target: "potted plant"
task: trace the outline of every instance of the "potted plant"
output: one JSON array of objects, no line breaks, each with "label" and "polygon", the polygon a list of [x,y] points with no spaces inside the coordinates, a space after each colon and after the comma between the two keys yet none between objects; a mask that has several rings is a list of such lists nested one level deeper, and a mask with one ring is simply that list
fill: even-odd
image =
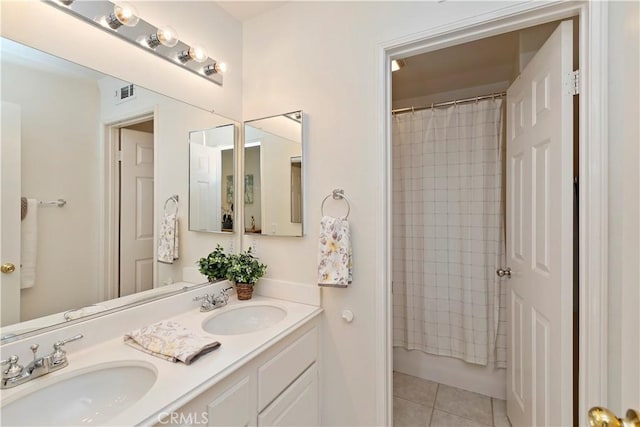
[{"label": "potted plant", "polygon": [[224,253],[224,249],[218,244],[215,250],[206,257],[200,259],[197,263],[199,266],[200,273],[206,276],[210,282],[221,279],[225,279],[227,275],[227,271],[230,264],[230,257]]},{"label": "potted plant", "polygon": [[261,263],[253,254],[250,247],[247,251],[236,254],[229,255],[229,263],[226,278],[235,284],[236,288],[236,292],[239,300],[246,300],[251,299],[254,285],[266,272],[267,266]]}]

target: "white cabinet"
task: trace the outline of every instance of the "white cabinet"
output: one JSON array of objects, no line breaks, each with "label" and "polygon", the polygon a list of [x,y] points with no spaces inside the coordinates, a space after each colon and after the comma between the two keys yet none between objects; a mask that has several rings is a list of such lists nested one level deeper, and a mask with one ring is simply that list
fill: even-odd
[{"label": "white cabinet", "polygon": [[288,386],[316,360],[318,351],[317,345],[318,341],[317,329],[315,328],[306,333],[289,345],[268,361],[260,366],[258,370],[258,409],[261,411],[270,403]]},{"label": "white cabinet", "polygon": [[[221,390],[211,403],[207,404],[208,414],[208,426],[214,427],[233,426],[255,426],[255,400],[252,395],[255,385],[252,376],[246,376],[231,386]],[[222,387],[215,387],[217,389]]]},{"label": "white cabinet", "polygon": [[258,415],[258,427],[275,426],[316,426],[319,424],[318,403],[318,381],[316,364],[314,363],[272,403]]},{"label": "white cabinet", "polygon": [[211,427],[230,426],[259,427],[274,426],[314,426],[319,424],[319,416],[318,365],[317,361],[319,336],[316,318],[291,333],[280,341],[248,361],[225,378],[184,405],[177,411],[166,413],[156,426],[201,426],[206,425]]}]

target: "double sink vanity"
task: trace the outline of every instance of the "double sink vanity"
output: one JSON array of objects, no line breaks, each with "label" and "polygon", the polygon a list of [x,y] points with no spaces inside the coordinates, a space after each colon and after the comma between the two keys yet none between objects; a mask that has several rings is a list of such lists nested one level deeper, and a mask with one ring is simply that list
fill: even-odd
[{"label": "double sink vanity", "polygon": [[[3,356],[17,355],[21,364],[28,365],[32,355],[29,346],[38,343],[41,349],[71,336],[78,339],[64,344],[68,366],[2,391],[0,423],[4,426],[27,425],[312,425],[318,425],[318,318],[322,310],[317,306],[257,295],[251,301],[238,301],[232,294],[225,306],[203,313],[195,299],[208,294],[217,294],[230,284],[226,281],[202,286],[170,297],[51,331],[2,346]],[[208,335],[222,344],[218,349],[201,357],[190,365],[169,362],[125,345],[123,335],[133,329],[145,326],[161,320],[171,320],[196,333]]]}]

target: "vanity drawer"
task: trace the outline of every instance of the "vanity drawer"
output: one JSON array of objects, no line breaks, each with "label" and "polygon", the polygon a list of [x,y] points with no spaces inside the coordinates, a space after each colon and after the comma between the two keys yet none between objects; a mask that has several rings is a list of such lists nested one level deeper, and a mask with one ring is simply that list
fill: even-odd
[{"label": "vanity drawer", "polygon": [[259,367],[258,372],[258,411],[262,410],[270,403],[313,363],[316,359],[318,351],[318,334],[317,329],[315,327],[279,353],[266,363]]},{"label": "vanity drawer", "polygon": [[258,427],[295,426],[319,426],[318,401],[318,387],[317,368],[315,362],[292,384],[263,411],[258,416]]}]

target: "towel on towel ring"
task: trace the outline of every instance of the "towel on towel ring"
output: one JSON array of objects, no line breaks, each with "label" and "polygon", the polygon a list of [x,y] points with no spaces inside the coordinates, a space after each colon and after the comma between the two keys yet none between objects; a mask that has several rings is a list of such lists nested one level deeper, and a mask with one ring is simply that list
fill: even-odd
[{"label": "towel on towel ring", "polygon": [[319,242],[318,265],[318,284],[322,286],[345,287],[352,282],[352,256],[351,237],[349,223],[346,218],[338,218],[327,216],[323,216],[321,220]]},{"label": "towel on towel ring", "polygon": [[158,241],[158,261],[164,263],[171,264],[180,257],[178,251],[179,243],[178,232],[179,224],[176,213],[171,214],[166,214],[161,218],[160,231]]}]

